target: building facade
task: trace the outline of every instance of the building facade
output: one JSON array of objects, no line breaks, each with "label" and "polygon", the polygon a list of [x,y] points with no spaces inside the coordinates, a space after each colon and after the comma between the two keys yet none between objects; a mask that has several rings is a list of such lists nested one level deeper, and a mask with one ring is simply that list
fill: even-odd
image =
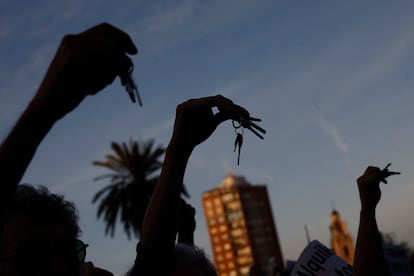
[{"label": "building facade", "polygon": [[339,212],[334,209],[331,214],[331,220],[332,222],[330,226],[331,238],[331,244],[332,250],[337,255],[346,261],[351,265],[353,265],[354,259],[355,250],[353,240],[351,235],[348,230],[347,223],[341,219]]},{"label": "building facade", "polygon": [[203,193],[203,206],[213,252],[215,264],[220,276],[231,276],[248,275],[250,268],[254,265],[258,265],[264,270],[266,270],[270,260],[276,263],[280,269],[284,269],[284,262],[268,195],[266,185],[252,185],[247,182],[244,177],[239,177],[229,174],[223,181],[221,186]]}]

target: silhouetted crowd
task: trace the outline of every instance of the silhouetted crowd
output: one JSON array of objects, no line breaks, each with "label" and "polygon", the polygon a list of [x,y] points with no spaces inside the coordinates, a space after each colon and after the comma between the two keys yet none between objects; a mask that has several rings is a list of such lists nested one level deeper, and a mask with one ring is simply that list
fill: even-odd
[{"label": "silhouetted crowd", "polygon": [[[134,87],[129,78],[133,64],[129,56],[136,54],[138,50],[128,34],[110,24],[102,23],[75,35],[65,35],[35,95],[0,146],[0,169],[3,180],[0,186],[0,276],[31,275],[98,276],[112,275],[111,268],[102,269],[94,266],[92,262],[84,262],[88,243],[81,240],[76,207],[60,195],[51,193],[44,186],[34,187],[20,182],[38,147],[55,124],[79,105],[86,96],[96,94],[119,77],[127,87],[129,93],[133,93]],[[180,196],[187,163],[194,149],[209,138],[220,124],[227,120],[237,121],[243,127],[247,127],[252,119],[248,111],[225,97],[218,95],[185,101],[177,106],[172,136],[167,147],[160,176],[147,208],[135,254],[135,263],[126,274],[131,276],[146,275],[217,275],[217,271],[201,249],[194,244],[194,233],[196,229],[195,210],[192,206],[183,202]],[[382,241],[376,219],[376,207],[381,198],[380,183],[396,173],[370,165],[357,180],[361,204],[360,218],[353,271],[353,275],[391,275],[384,255]],[[289,271],[280,271],[277,264],[264,271],[258,266],[251,266],[250,275],[289,275]],[[213,108],[220,110],[213,113]]]}]

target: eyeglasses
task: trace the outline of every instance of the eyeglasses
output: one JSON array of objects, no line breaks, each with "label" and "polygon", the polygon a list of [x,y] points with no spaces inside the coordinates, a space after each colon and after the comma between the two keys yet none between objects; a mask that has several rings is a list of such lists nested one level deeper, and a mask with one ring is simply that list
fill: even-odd
[{"label": "eyeglasses", "polygon": [[81,264],[85,261],[86,255],[86,249],[89,245],[90,244],[86,244],[82,241],[78,239],[75,239],[75,252],[77,259],[78,263]]},{"label": "eyeglasses", "polygon": [[9,255],[4,257],[0,257],[0,262],[10,262],[17,267],[23,268],[21,267],[32,268],[42,266],[53,256],[57,254],[61,254],[75,265],[80,266],[85,261],[86,255],[86,249],[89,245],[78,239],[73,239],[69,240],[60,240],[53,242],[38,241],[38,240],[26,242],[19,246],[18,247],[15,253]]}]

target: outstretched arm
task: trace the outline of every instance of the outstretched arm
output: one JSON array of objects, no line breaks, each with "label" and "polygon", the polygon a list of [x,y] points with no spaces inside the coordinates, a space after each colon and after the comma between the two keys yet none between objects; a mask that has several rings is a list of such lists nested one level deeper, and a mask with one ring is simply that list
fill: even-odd
[{"label": "outstretched arm", "polygon": [[366,170],[362,176],[357,180],[361,203],[360,220],[354,260],[353,275],[357,276],[362,275],[391,275],[384,253],[382,238],[377,225],[376,216],[376,207],[381,197],[381,191],[379,187],[381,181],[385,182],[385,178],[396,173],[390,172],[387,169],[381,170],[379,168],[370,166]]},{"label": "outstretched arm", "polygon": [[[161,248],[167,245],[169,248],[174,247],[177,230],[177,212],[179,204],[180,194],[182,184],[187,163],[192,152],[196,146],[206,140],[214,131],[219,124],[230,118],[228,111],[235,107],[232,101],[221,96],[216,96],[197,99],[192,99],[177,106],[175,123],[172,137],[166,151],[164,163],[159,180],[147,210],[141,235],[141,242],[143,246],[150,248]],[[212,107],[217,107],[221,110],[218,114],[213,114]]]},{"label": "outstretched arm", "polygon": [[[189,100],[177,106],[175,123],[172,137],[166,151],[164,163],[160,177],[150,202],[145,217],[141,234],[140,246],[153,252],[172,252],[174,248],[177,234],[177,214],[179,206],[180,194],[182,184],[187,163],[192,152],[196,146],[206,140],[214,131],[219,124],[226,120],[231,118],[237,113],[246,112],[243,108],[234,105],[232,101],[222,96],[216,96]],[[212,107],[216,107],[220,110],[217,114],[213,114]],[[140,256],[138,251],[137,261],[141,264]]]},{"label": "outstretched arm", "polygon": [[64,37],[36,94],[11,131],[0,146],[0,167],[2,178],[0,186],[0,211],[4,209],[22,178],[40,143],[57,121],[75,108],[86,96],[95,94],[111,83],[117,75],[123,75],[133,65],[127,54],[136,54],[137,50],[130,38],[126,33],[104,22],[77,35],[68,35]]}]

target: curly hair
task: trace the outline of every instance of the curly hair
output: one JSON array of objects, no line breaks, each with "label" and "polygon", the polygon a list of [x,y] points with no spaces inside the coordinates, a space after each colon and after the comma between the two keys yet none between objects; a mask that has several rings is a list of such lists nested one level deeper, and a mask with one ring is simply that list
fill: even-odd
[{"label": "curly hair", "polygon": [[31,218],[33,222],[39,225],[62,225],[68,233],[75,238],[79,236],[81,232],[78,222],[79,220],[78,212],[73,202],[68,201],[64,199],[63,195],[58,195],[50,192],[47,187],[40,185],[35,187],[27,184],[20,184],[17,188],[15,197],[12,205],[7,208],[5,219],[6,221],[18,215],[22,215]]}]

